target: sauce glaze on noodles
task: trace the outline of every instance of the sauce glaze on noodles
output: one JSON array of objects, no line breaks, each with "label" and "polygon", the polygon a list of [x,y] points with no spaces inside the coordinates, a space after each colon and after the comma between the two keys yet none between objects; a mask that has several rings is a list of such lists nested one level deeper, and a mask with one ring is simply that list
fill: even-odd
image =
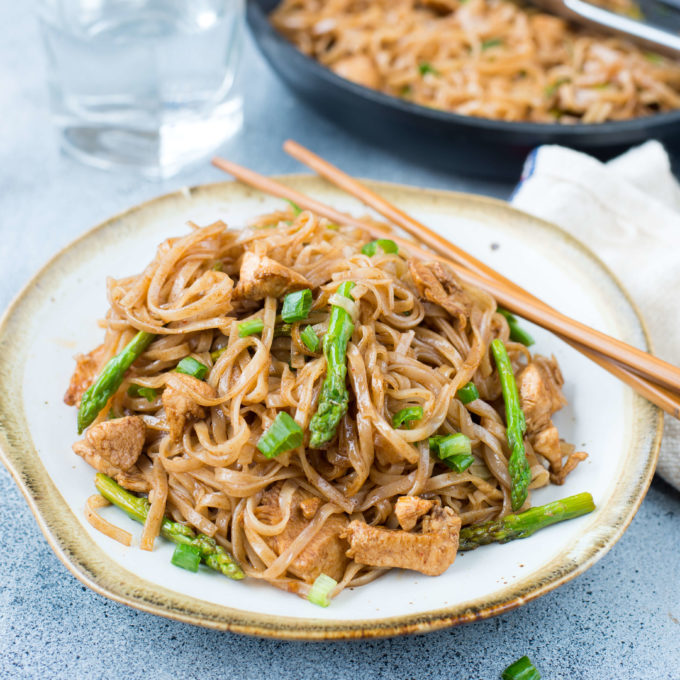
[{"label": "sauce glaze on noodles", "polygon": [[[143,535],[144,547],[150,547],[164,513],[212,536],[233,554],[248,575],[304,595],[310,584],[290,573],[289,566],[331,518],[362,519],[371,524],[398,528],[393,509],[397,497],[406,494],[419,495],[451,508],[466,525],[502,516],[510,511],[508,456],[501,393],[488,345],[497,336],[505,341],[516,372],[532,358],[525,346],[509,341],[508,323],[496,310],[496,302],[482,290],[465,287],[470,312],[462,322],[451,317],[441,306],[419,299],[406,258],[400,254],[362,255],[360,249],[370,238],[354,227],[332,225],[308,212],[284,211],[263,216],[244,230],[229,230],[222,221],[161,243],[152,262],[140,275],[108,280],[109,310],[101,324],[107,330],[103,347],[96,351],[99,369],[141,329],[158,336],[126,375],[124,382],[96,422],[105,421],[108,413],[143,416],[147,430],[145,447],[134,472],[121,482],[133,490],[150,492],[151,514]],[[325,451],[299,447],[268,461],[255,444],[280,411],[285,409],[307,433],[325,373],[324,354],[308,351],[299,334],[310,323],[321,338],[329,322],[329,300],[343,280],[352,280],[358,316],[347,353],[350,406],[336,437]],[[277,300],[271,296],[260,302],[233,298],[243,255],[246,250],[265,255],[305,276],[314,287],[315,303],[306,321],[293,324],[290,336],[277,336]],[[192,395],[206,410],[206,417],[187,425],[181,438],[171,442],[160,396],[153,401],[127,395],[131,382],[162,391],[178,362],[189,354],[210,368],[204,381],[217,391],[217,398]],[[436,432],[462,432],[471,439],[475,462],[464,473],[455,473],[431,456],[426,440]],[[317,499],[316,510],[303,532],[278,555],[268,540],[282,533],[290,520],[294,495],[300,488]],[[362,585],[386,571],[349,561],[335,594],[347,585]],[[392,416],[403,407],[421,405],[425,416],[410,429],[393,429]],[[548,484],[551,476],[544,462],[527,443],[533,489]],[[279,481],[278,513],[273,522],[260,510],[264,492]],[[256,315],[265,323],[261,334],[240,338],[237,324]],[[455,393],[470,380],[476,384],[481,398],[464,406]],[[565,457],[574,449],[562,444]]]},{"label": "sauce glaze on noodles", "polygon": [[[270,17],[274,26],[304,52],[342,76],[363,85],[429,107],[467,115],[512,121],[588,123],[628,119],[680,108],[680,64],[646,52],[621,39],[594,33],[527,6],[506,0],[283,0]],[[597,2],[630,13],[633,7],[628,0]]]}]

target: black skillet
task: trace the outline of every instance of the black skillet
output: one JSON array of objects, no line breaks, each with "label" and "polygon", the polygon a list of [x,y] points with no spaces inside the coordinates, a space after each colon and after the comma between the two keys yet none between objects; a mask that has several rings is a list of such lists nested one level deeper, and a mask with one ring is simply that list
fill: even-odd
[{"label": "black skillet", "polygon": [[677,162],[680,157],[680,110],[625,121],[590,124],[567,125],[493,120],[444,112],[417,105],[361,86],[344,79],[300,52],[271,26],[267,16],[280,0],[248,0],[247,7],[248,22],[259,48],[271,66],[289,87],[304,100],[337,123],[368,140],[423,163],[479,176],[516,178],[529,151],[540,144],[558,144],[585,151],[602,159],[611,158],[634,145],[653,138],[663,142]]}]

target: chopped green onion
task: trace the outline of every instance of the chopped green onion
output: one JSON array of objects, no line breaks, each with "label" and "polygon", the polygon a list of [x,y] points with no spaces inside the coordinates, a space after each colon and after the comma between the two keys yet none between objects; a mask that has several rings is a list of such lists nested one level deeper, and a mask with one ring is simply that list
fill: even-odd
[{"label": "chopped green onion", "polygon": [[289,203],[292,208],[295,215],[299,215],[302,211],[302,209],[298,204],[293,201],[289,199],[284,199],[285,201]]},{"label": "chopped green onion", "polygon": [[502,38],[490,38],[492,39],[484,40],[481,44],[481,50],[483,51],[493,47],[500,46],[504,43]]},{"label": "chopped green onion", "polygon": [[222,272],[223,270],[223,262],[218,260],[212,265],[211,270],[213,271]]},{"label": "chopped green onion", "polygon": [[550,84],[545,88],[544,92],[547,97],[552,97],[557,91],[560,86],[567,83],[571,82],[571,79],[567,77],[561,77],[563,78],[558,78],[555,82]]},{"label": "chopped green onion", "polygon": [[199,548],[193,545],[181,543],[176,545],[176,546],[171,559],[171,563],[176,566],[197,573],[201,559],[201,554]]},{"label": "chopped green onion", "polygon": [[498,307],[496,311],[506,318],[510,329],[510,339],[516,342],[523,344],[528,347],[532,345],[536,342],[529,333],[520,327],[517,319],[514,315],[504,308]]},{"label": "chopped green onion", "polygon": [[312,352],[316,352],[318,350],[320,342],[318,337],[316,333],[311,326],[307,326],[301,333],[301,338],[306,347]]},{"label": "chopped green onion", "polygon": [[301,321],[305,319],[308,315],[313,303],[312,292],[309,288],[293,292],[286,295],[283,301],[281,316],[284,321],[290,323]]},{"label": "chopped green onion", "polygon": [[421,420],[423,417],[423,408],[420,406],[415,406],[413,407],[409,407],[402,409],[395,414],[392,419],[393,428],[397,428],[404,424],[407,429],[411,429],[413,421]]},{"label": "chopped green onion", "polygon": [[286,411],[280,411],[271,425],[260,438],[257,444],[257,448],[265,457],[270,459],[275,457],[282,453],[293,449],[301,445],[303,441],[303,430]]},{"label": "chopped green onion", "polygon": [[650,62],[656,64],[664,64],[664,59],[661,55],[651,52],[645,52],[644,57]]},{"label": "chopped green onion", "polygon": [[502,680],[540,680],[541,676],[538,671],[527,656],[523,656],[503,671],[502,676]]},{"label": "chopped green onion", "polygon": [[478,399],[479,397],[479,393],[476,387],[473,382],[469,382],[461,388],[456,392],[456,398],[464,404],[467,404]]},{"label": "chopped green onion", "polygon": [[307,597],[308,600],[313,603],[323,607],[328,607],[330,603],[329,593],[337,586],[337,581],[325,574],[321,573],[314,582]]},{"label": "chopped green onion", "polygon": [[292,325],[288,323],[283,324],[277,324],[274,329],[274,337],[291,337]]},{"label": "chopped green onion", "polygon": [[456,472],[461,473],[465,471],[475,460],[474,456],[467,454],[457,454],[447,458],[443,461],[446,465]]},{"label": "chopped green onion", "polygon": [[386,254],[398,254],[398,247],[396,243],[390,239],[378,239],[365,244],[361,249],[362,254],[372,257],[376,254],[378,247]]},{"label": "chopped green onion", "polygon": [[255,334],[261,333],[264,327],[264,322],[260,319],[252,319],[238,324],[238,329],[239,337],[242,338]]},{"label": "chopped green onion", "polygon": [[404,98],[409,97],[412,95],[413,91],[411,86],[410,85],[406,85],[401,88],[401,89],[399,93],[399,96]]},{"label": "chopped green onion", "polygon": [[437,76],[441,75],[440,72],[429,63],[427,62],[421,62],[418,67],[420,74],[424,76],[429,73],[433,75]]},{"label": "chopped green onion", "polygon": [[143,397],[147,399],[147,401],[152,402],[156,399],[157,395],[157,391],[153,388],[141,386],[133,383],[128,387],[127,393],[129,397]]},{"label": "chopped green onion", "polygon": [[469,438],[465,435],[461,433],[446,435],[436,435],[429,438],[429,445],[431,450],[445,463],[453,470],[460,473],[466,470],[475,460],[471,453],[471,443]]},{"label": "chopped green onion", "polygon": [[207,366],[192,357],[188,356],[181,360],[174,371],[192,376],[200,380],[203,380],[207,374],[209,370]]},{"label": "chopped green onion", "polygon": [[438,449],[437,451],[440,458],[445,459],[450,458],[455,455],[471,453],[471,443],[469,438],[462,433],[456,433],[454,434],[448,435],[438,442]]},{"label": "chopped green onion", "polygon": [[224,347],[211,351],[210,355],[213,362],[217,361],[222,354],[227,351],[228,347]]}]

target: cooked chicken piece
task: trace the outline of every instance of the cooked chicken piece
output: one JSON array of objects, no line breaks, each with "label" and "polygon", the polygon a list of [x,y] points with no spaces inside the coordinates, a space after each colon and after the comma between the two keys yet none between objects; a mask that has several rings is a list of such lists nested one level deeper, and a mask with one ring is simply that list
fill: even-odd
[{"label": "cooked chicken piece", "polygon": [[259,300],[269,296],[279,298],[289,292],[305,288],[312,288],[311,284],[304,276],[266,256],[261,256],[251,252],[245,252],[241,265],[239,283],[235,290],[235,296],[255,300]]},{"label": "cooked chicken piece", "polygon": [[533,360],[517,375],[517,382],[521,405],[525,416],[528,434],[533,434],[539,432],[549,426],[552,415],[567,403],[560,389],[564,382],[555,358],[550,360],[540,356],[535,356]]},{"label": "cooked chicken piece", "polygon": [[432,262],[425,262],[409,259],[409,267],[412,278],[420,296],[442,307],[452,316],[458,320],[461,326],[465,325],[471,306],[471,301],[454,272],[444,264],[436,261]]},{"label": "cooked chicken piece", "polygon": [[586,458],[587,454],[583,452],[577,452],[570,454],[564,466],[562,461],[565,454],[562,448],[558,431],[550,417],[567,403],[560,389],[564,382],[555,358],[550,360],[536,355],[533,360],[518,374],[517,381],[521,404],[527,425],[527,436],[535,452],[544,457],[549,463],[552,483],[562,484],[566,476],[578,463]]},{"label": "cooked chicken piece", "polygon": [[443,508],[436,506],[423,520],[422,532],[418,534],[403,531],[371,526],[362,521],[355,520],[350,523],[345,534],[351,546],[346,555],[361,564],[380,567],[395,567],[414,570],[427,575],[440,575],[455,561],[461,521],[450,508]]},{"label": "cooked chicken piece", "polygon": [[166,385],[161,398],[165,411],[169,432],[171,439],[176,440],[181,439],[186,423],[196,419],[203,419],[206,415],[205,408],[198,403],[191,393],[195,393],[207,400],[217,398],[217,393],[212,386],[203,381],[188,375],[180,373],[170,373],[166,380]]},{"label": "cooked chicken piece", "polygon": [[303,517],[307,520],[313,519],[317,511],[321,504],[321,500],[317,497],[310,497],[303,500],[299,503],[300,507]]},{"label": "cooked chicken piece", "polygon": [[78,406],[83,395],[92,384],[97,374],[98,369],[104,354],[104,346],[103,344],[86,354],[80,354],[75,357],[76,363],[76,367],[71,377],[70,383],[63,399],[66,404],[70,406]]},{"label": "cooked chicken piece", "polygon": [[394,509],[394,512],[400,525],[403,530],[408,531],[412,530],[421,516],[429,512],[433,505],[433,501],[421,498],[417,496],[402,496],[397,499]]},{"label": "cooked chicken piece", "polygon": [[374,89],[378,89],[381,84],[380,74],[373,60],[368,55],[354,55],[342,59],[332,64],[331,67],[333,71],[342,77],[363,86]]},{"label": "cooked chicken piece", "polygon": [[149,489],[135,465],[144,447],[146,431],[144,421],[138,416],[128,416],[99,423],[88,429],[83,439],[73,444],[73,451],[95,469],[115,479],[127,489],[144,492]]},{"label": "cooked chicken piece", "polygon": [[[340,537],[347,526],[347,519],[341,515],[332,515],[299,555],[294,560],[287,570],[310,584],[322,573],[338,581],[342,578],[347,562],[345,554],[348,544]],[[310,518],[305,518],[302,507],[311,508],[310,499],[315,498],[303,490],[297,490],[293,497],[290,518],[281,534],[264,538],[268,545],[279,555],[286,550],[295,539],[310,523]],[[282,518],[279,506],[279,496],[282,484],[277,483],[264,493],[260,504],[256,510],[256,514],[260,520],[272,524],[278,523]]]}]

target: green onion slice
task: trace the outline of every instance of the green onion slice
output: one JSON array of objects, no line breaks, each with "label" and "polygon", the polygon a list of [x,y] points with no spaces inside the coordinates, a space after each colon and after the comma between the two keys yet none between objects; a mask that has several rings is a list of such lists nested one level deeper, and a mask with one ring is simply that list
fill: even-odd
[{"label": "green onion slice", "polygon": [[243,338],[252,335],[261,333],[264,327],[264,322],[260,319],[252,319],[238,324],[238,329],[239,337]]},{"label": "green onion slice", "polygon": [[510,329],[510,339],[516,342],[523,344],[528,347],[532,345],[536,342],[529,333],[519,326],[518,320],[514,315],[504,308],[498,307],[496,311],[506,318]]},{"label": "green onion slice", "polygon": [[201,559],[200,551],[198,547],[191,545],[181,543],[176,546],[171,559],[171,563],[176,566],[197,573]]},{"label": "green onion slice", "polygon": [[361,249],[361,253],[370,257],[374,256],[379,248],[386,254],[398,254],[398,245],[390,239],[378,239],[365,244]]},{"label": "green onion slice", "polygon": [[476,387],[473,382],[469,382],[461,388],[456,392],[456,398],[464,404],[467,404],[478,399],[479,397],[479,393]]},{"label": "green onion slice", "polygon": [[423,417],[423,408],[420,406],[416,406],[412,407],[408,407],[400,410],[393,417],[392,422],[394,429],[404,425],[406,429],[411,429],[413,421],[421,420]]},{"label": "green onion slice", "polygon": [[156,399],[157,395],[156,389],[148,387],[141,386],[137,384],[133,383],[128,387],[127,393],[129,397],[143,397],[147,399],[147,401],[152,402]]},{"label": "green onion slice", "polygon": [[330,603],[329,593],[337,586],[337,582],[332,578],[325,574],[321,573],[314,582],[307,597],[308,600],[313,603],[323,607],[328,607]]},{"label": "green onion slice", "polygon": [[194,358],[189,356],[182,359],[178,364],[174,371],[192,376],[200,380],[203,380],[209,371],[208,367]]},{"label": "green onion slice", "polygon": [[319,339],[316,333],[311,326],[307,326],[301,333],[301,338],[306,347],[312,352],[316,352],[318,350],[320,343]]},{"label": "green onion slice", "polygon": [[540,680],[541,676],[538,671],[527,656],[523,656],[504,670],[502,674],[502,680]]},{"label": "green onion slice", "polygon": [[437,76],[441,75],[439,71],[428,62],[421,62],[418,67],[419,72],[421,75],[425,75],[429,73]]},{"label": "green onion slice", "polygon": [[292,208],[293,212],[295,216],[299,215],[302,211],[302,209],[298,204],[293,201],[289,199],[283,199],[288,203],[289,203]]},{"label": "green onion slice", "polygon": [[272,424],[263,434],[260,438],[257,444],[257,448],[266,458],[271,459],[285,452],[293,449],[301,445],[303,441],[303,430],[286,411],[280,411]]},{"label": "green onion slice", "polygon": [[493,47],[500,46],[504,43],[502,38],[490,38],[492,39],[484,40],[481,44],[481,50],[483,51]]},{"label": "green onion slice", "polygon": [[431,450],[445,463],[453,470],[460,473],[466,470],[475,460],[471,453],[471,443],[469,438],[465,435],[461,433],[446,435],[436,435],[429,438],[429,445]]},{"label": "green onion slice", "polygon": [[313,303],[312,292],[309,288],[293,292],[286,295],[283,301],[281,316],[284,322],[291,323],[304,320],[308,315]]}]

